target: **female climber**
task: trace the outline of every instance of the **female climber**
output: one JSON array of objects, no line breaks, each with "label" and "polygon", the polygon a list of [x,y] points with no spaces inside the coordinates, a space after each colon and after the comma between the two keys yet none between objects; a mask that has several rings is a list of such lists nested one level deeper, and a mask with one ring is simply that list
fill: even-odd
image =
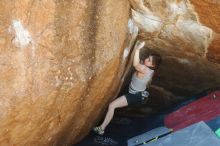
[{"label": "female climber", "polygon": [[93,131],[98,134],[103,136],[105,129],[110,122],[113,117],[115,109],[127,106],[140,105],[144,103],[145,103],[145,99],[149,96],[149,94],[146,90],[147,87],[150,83],[154,74],[154,72],[159,66],[161,62],[161,57],[159,54],[155,53],[150,54],[147,58],[144,59],[143,63],[140,63],[140,59],[139,55],[140,51],[143,47],[145,44],[144,42],[140,42],[138,41],[135,46],[135,52],[133,61],[133,65],[135,69],[135,72],[132,77],[129,87],[129,92],[126,94],[117,98],[109,104],[107,113],[103,122],[100,126],[95,127],[94,126]]}]

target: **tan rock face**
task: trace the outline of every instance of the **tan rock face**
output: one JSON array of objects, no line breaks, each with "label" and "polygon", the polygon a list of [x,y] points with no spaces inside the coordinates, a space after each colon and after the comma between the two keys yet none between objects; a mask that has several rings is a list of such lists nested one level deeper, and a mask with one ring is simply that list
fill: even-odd
[{"label": "tan rock face", "polygon": [[103,0],[99,1],[91,0],[57,1],[53,0],[33,1],[29,0],[23,1],[12,1],[2,0],[0,3],[0,48],[1,52],[0,57],[0,115],[0,145],[9,146],[14,145],[18,146],[69,145],[78,141],[84,136],[93,125],[99,114],[105,106],[108,100],[116,96],[120,79],[122,75],[127,58],[123,56],[124,50],[129,41],[129,31],[128,27],[129,13],[129,2],[126,0]]},{"label": "tan rock face", "polygon": [[146,46],[150,49],[156,50],[162,54],[163,58],[163,64],[158,72],[158,76],[155,80],[154,84],[167,90],[167,91],[179,96],[188,96],[205,90],[210,88],[219,87],[220,79],[220,68],[218,63],[219,61],[219,49],[220,45],[219,28],[220,20],[219,22],[220,3],[217,1],[210,1],[204,0],[200,1],[192,0],[188,1],[182,0],[174,1],[176,0],[168,0],[164,1],[156,0],[152,1],[148,0],[131,0],[132,8],[132,17],[141,30],[140,33],[141,38],[146,41]]},{"label": "tan rock face", "polygon": [[208,48],[207,57],[207,58],[213,62],[220,63],[220,50],[219,52],[220,46],[220,15],[220,2],[217,0],[212,0],[210,1],[206,0],[198,1],[194,0],[190,0],[191,4],[193,4],[194,8],[198,14],[199,18],[199,19],[201,22],[203,24],[209,27],[214,31],[213,36],[213,40]]}]

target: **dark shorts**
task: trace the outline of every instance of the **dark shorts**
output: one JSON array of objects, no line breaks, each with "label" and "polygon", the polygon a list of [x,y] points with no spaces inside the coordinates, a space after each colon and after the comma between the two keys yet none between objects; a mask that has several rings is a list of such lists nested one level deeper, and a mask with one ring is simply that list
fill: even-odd
[{"label": "dark shorts", "polygon": [[126,100],[127,98],[128,106],[135,106],[142,105],[146,103],[148,99],[148,97],[144,97],[140,94],[142,93],[130,94],[132,93],[127,93],[126,95],[125,93]]}]

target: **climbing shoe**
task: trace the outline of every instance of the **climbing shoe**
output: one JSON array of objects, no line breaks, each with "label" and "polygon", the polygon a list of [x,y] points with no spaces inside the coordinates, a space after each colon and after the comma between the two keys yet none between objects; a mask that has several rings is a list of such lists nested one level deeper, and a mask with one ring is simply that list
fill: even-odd
[{"label": "climbing shoe", "polygon": [[104,133],[104,129],[103,131],[102,128],[99,126],[95,127],[94,126],[93,130],[96,134],[101,135],[105,134]]}]

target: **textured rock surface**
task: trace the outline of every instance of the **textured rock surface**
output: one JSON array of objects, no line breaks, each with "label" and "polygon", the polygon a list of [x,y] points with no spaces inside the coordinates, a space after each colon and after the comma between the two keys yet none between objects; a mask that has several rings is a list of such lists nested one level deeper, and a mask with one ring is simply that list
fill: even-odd
[{"label": "textured rock surface", "polygon": [[[139,30],[140,38],[145,40],[148,49],[157,51],[163,55],[163,63],[157,75],[150,90],[155,98],[149,103],[152,108],[160,108],[165,105],[169,106],[172,101],[176,100],[174,95],[181,96],[188,96],[210,88],[219,87],[220,83],[220,53],[219,49],[220,35],[220,1],[196,0],[153,0],[98,0],[69,0],[36,0],[14,1],[0,0],[0,6],[0,124],[0,145],[7,146],[15,145],[20,146],[53,146],[70,145],[82,139],[96,122],[99,116],[103,114],[108,102],[116,96],[123,82],[127,80],[125,75],[129,73],[132,60],[132,48]],[[152,112],[151,108],[146,109],[142,112]],[[129,17],[133,19],[135,23]]]},{"label": "textured rock surface", "polygon": [[215,62],[220,63],[220,24],[220,1],[218,0],[201,0],[203,1],[190,0],[191,4],[193,4],[195,11],[196,11],[199,18],[200,22],[208,27],[209,27],[214,31],[213,34],[213,40],[208,48],[207,57],[207,58],[213,62]]},{"label": "textured rock surface", "polygon": [[158,50],[163,55],[163,64],[160,68],[158,78],[153,83],[176,95],[183,96],[188,96],[205,90],[209,88],[219,87],[220,79],[219,52],[220,46],[219,44],[220,40],[219,34],[220,20],[220,3],[216,1],[200,0],[202,1],[190,0],[191,1],[181,0],[176,1],[172,0],[163,1],[157,0],[153,1],[147,0],[131,0],[132,8],[132,17],[135,21],[141,30],[140,35],[146,42],[146,46],[150,49]]},{"label": "textured rock surface", "polygon": [[123,59],[126,63],[126,56],[123,57],[124,43],[128,42],[129,1],[125,0],[99,0],[101,1],[89,0],[60,1],[50,0],[36,1],[36,0],[14,1],[0,0],[0,7],[0,81],[0,145],[5,146],[35,146],[52,145],[57,146],[66,145],[70,145],[81,139],[89,130],[96,120],[100,112],[105,106],[109,99],[113,98],[117,93],[120,78],[123,72]]}]

